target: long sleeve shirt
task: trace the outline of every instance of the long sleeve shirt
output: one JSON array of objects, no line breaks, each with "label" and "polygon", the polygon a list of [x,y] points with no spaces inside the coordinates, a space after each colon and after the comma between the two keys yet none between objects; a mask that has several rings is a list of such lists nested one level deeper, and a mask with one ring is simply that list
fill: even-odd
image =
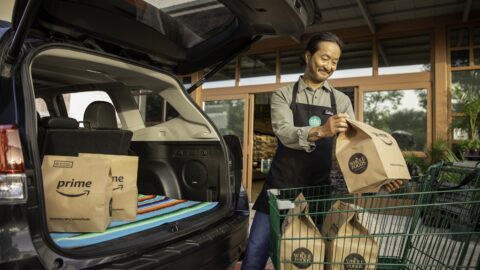
[{"label": "long sleeve shirt", "polygon": [[[294,120],[290,105],[292,101],[292,92],[295,84],[291,84],[278,89],[272,94],[271,103],[271,122],[274,133],[284,146],[294,149],[303,150],[310,152],[315,149],[315,142],[308,142],[308,134],[312,126],[307,126],[299,127],[294,125]],[[317,89],[312,89],[306,85],[301,76],[298,81],[299,84],[296,102],[305,104],[321,106],[331,107],[330,96],[330,92],[333,91],[337,107],[337,113],[347,113],[351,119],[355,119],[355,117],[350,99],[346,95],[330,86],[326,80],[321,87]]]}]

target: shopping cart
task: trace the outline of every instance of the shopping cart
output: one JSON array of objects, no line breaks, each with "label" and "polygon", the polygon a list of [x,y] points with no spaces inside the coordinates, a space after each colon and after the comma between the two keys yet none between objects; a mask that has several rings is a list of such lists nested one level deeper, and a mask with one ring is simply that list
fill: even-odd
[{"label": "shopping cart", "polygon": [[[271,258],[276,269],[339,269],[352,270],[375,269],[383,270],[410,269],[434,270],[453,269],[463,269],[480,270],[480,169],[470,165],[449,163],[432,166],[426,175],[408,182],[393,194],[384,192],[358,195],[346,193],[343,188],[332,186],[321,186],[302,188],[269,190],[271,237]],[[283,220],[308,216],[315,223],[320,233],[300,227],[303,231],[286,230],[282,233]],[[340,224],[348,219],[362,228],[361,230],[351,230],[344,226],[340,227],[330,226],[332,222]],[[330,230],[325,230],[326,226],[337,230],[333,237]],[[308,206],[308,213],[292,209],[306,209],[300,205]],[[338,208],[338,200],[349,207]],[[304,196],[303,200],[294,201],[300,193]]]}]

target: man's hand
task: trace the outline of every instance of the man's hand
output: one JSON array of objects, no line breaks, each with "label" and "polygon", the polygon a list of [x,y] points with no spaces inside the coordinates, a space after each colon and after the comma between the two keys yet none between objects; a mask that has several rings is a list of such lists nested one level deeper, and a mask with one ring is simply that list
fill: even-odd
[{"label": "man's hand", "polygon": [[316,141],[323,138],[331,137],[335,135],[340,132],[344,132],[348,129],[347,119],[349,118],[348,114],[341,113],[336,115],[329,117],[326,124],[322,126],[311,128],[308,137],[308,141]]},{"label": "man's hand", "polygon": [[387,191],[391,193],[398,189],[403,184],[403,180],[401,180],[397,179],[385,185],[384,186]]}]

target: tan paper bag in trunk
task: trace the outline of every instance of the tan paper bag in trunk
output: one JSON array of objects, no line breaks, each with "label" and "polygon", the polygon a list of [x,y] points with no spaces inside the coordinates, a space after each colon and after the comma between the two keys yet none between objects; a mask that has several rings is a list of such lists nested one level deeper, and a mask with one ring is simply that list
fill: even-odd
[{"label": "tan paper bag in trunk", "polygon": [[299,269],[320,270],[324,269],[322,264],[324,259],[325,249],[324,241],[320,232],[311,218],[308,214],[308,204],[302,194],[299,194],[295,201],[296,202],[304,202],[302,203],[295,203],[295,208],[290,210],[289,211],[282,225],[282,239],[280,242],[280,254],[281,270],[295,270]]},{"label": "tan paper bag in trunk", "polygon": [[375,269],[378,255],[378,246],[376,242],[365,227],[360,223],[355,209],[350,205],[341,201],[337,201],[331,208],[325,219],[322,229],[322,234],[328,238],[326,245],[326,260],[329,264],[325,265],[327,270],[342,270]]},{"label": "tan paper bag in trunk", "polygon": [[110,169],[110,161],[105,159],[61,156],[52,156],[46,155],[43,160],[42,169],[43,183],[45,198],[47,221],[49,232],[104,232],[111,220],[112,184]]},{"label": "tan paper bag in trunk", "polygon": [[138,189],[137,188],[138,157],[134,156],[110,155],[98,154],[80,153],[79,156],[84,157],[101,158],[105,158],[111,161],[111,167],[113,190],[112,213],[112,220],[135,220],[136,218]]},{"label": "tan paper bag in trunk", "polygon": [[336,140],[336,156],[347,186],[350,193],[357,193],[378,192],[383,185],[397,179],[406,180],[410,179],[410,175],[404,158],[395,139],[389,134],[381,130],[376,129],[364,123],[350,120],[348,120],[349,127],[346,132],[340,133]]}]

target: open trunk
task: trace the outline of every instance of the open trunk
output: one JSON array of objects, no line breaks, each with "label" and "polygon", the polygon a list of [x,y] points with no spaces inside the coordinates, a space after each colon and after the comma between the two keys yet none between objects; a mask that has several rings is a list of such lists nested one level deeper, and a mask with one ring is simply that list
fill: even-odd
[{"label": "open trunk", "polygon": [[[139,213],[135,222],[113,222],[104,234],[85,233],[81,234],[61,233],[49,233],[47,239],[63,252],[73,254],[104,254],[120,252],[124,250],[169,243],[175,239],[206,229],[231,213],[233,187],[230,181],[226,147],[218,132],[208,119],[185,92],[177,79],[171,75],[116,58],[99,54],[74,47],[46,45],[32,53],[29,61],[30,83],[35,96],[38,120],[38,146],[40,162],[44,155],[76,155],[80,153],[92,153],[134,155],[139,157],[138,186],[139,194],[156,196],[139,196]],[[114,104],[117,122],[115,128],[92,127],[83,117],[83,111],[93,102]],[[61,125],[64,118],[74,118],[80,125],[77,129]],[[99,118],[105,117],[98,111]]]}]

